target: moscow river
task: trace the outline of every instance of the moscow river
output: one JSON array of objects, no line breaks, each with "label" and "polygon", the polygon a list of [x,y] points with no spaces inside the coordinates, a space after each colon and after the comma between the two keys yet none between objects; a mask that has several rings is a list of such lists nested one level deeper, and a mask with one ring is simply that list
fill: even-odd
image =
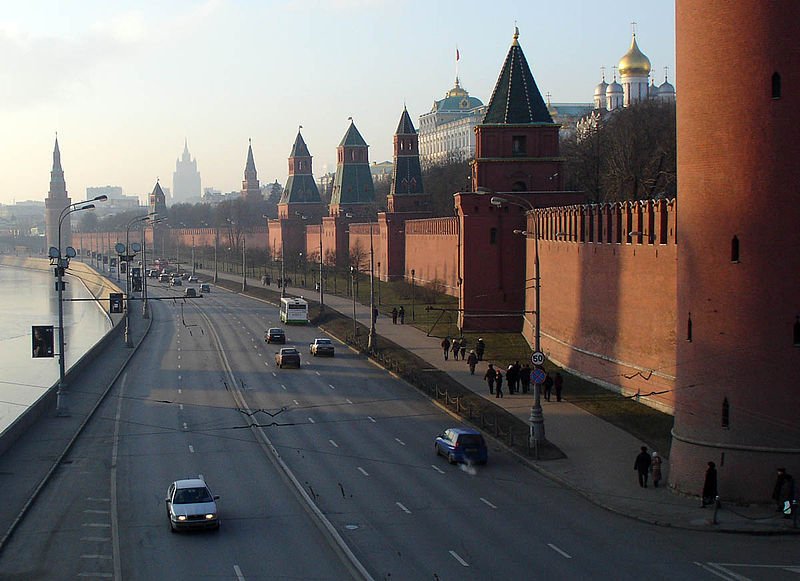
[{"label": "moscow river", "polygon": [[[48,271],[0,265],[0,371],[0,433],[59,379],[58,358],[32,358],[31,327],[35,325],[53,325],[55,329],[55,350],[58,351],[58,301],[52,268]],[[111,320],[95,301],[74,301],[64,300],[64,318],[66,349],[65,365],[68,369],[101,338],[111,329]],[[87,299],[93,297],[77,276],[68,272],[65,299],[77,298]]]}]

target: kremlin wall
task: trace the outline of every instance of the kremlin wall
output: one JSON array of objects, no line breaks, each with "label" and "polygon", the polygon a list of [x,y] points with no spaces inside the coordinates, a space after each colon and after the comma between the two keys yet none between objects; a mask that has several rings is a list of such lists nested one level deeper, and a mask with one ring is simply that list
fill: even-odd
[{"label": "kremlin wall", "polygon": [[[520,331],[534,345],[535,261],[539,260],[541,346],[550,361],[676,417],[668,480],[674,489],[696,495],[708,460],[718,463],[721,495],[730,500],[765,500],[777,466],[800,473],[797,387],[800,383],[800,227],[800,207],[797,203],[799,142],[793,133],[800,124],[800,49],[795,41],[800,27],[800,3],[782,0],[768,5],[757,0],[677,0],[678,64],[684,93],[677,101],[681,238],[678,243],[678,202],[662,199],[585,206],[582,193],[565,191],[557,126],[551,119],[515,34],[481,125],[476,127],[476,154],[471,166],[474,191],[453,194],[453,217],[431,217],[419,163],[418,136],[405,109],[394,137],[395,161],[387,212],[376,212],[371,180],[367,184],[368,148],[352,120],[339,147],[334,199],[324,208],[312,176],[312,157],[299,132],[289,159],[289,181],[279,204],[279,217],[247,235],[247,248],[268,248],[274,258],[319,260],[320,249],[326,265],[369,269],[371,248],[378,278],[434,287],[459,299],[459,327],[467,332]],[[170,230],[156,226],[156,248],[165,235],[173,246],[214,246],[217,233],[214,229]],[[73,244],[84,251],[104,252],[121,234],[72,233]],[[731,102],[721,98],[743,74],[756,84],[751,91]],[[649,64],[633,40],[636,62],[629,67],[645,85]],[[242,192],[258,190],[255,167],[249,151]],[[165,208],[158,184],[150,202],[152,212]]]}]

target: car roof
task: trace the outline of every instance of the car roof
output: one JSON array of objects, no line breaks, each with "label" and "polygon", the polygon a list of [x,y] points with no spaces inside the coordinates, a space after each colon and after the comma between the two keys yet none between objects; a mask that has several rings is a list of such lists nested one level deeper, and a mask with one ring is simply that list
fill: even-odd
[{"label": "car roof", "polygon": [[297,352],[297,349],[293,347],[285,347],[280,349],[281,353],[292,353]]},{"label": "car roof", "polygon": [[187,488],[203,487],[207,487],[207,486],[204,480],[197,478],[191,479],[184,479],[175,481],[175,486],[180,489]]},{"label": "car roof", "polygon": [[270,327],[269,332],[283,332],[283,329],[281,328],[271,328]]},{"label": "car roof", "polygon": [[330,343],[331,341],[330,339],[326,338],[316,338],[315,341],[318,342]]},{"label": "car roof", "polygon": [[469,428],[448,428],[453,433],[459,435],[465,434],[474,435],[481,435],[481,432],[475,429]]}]

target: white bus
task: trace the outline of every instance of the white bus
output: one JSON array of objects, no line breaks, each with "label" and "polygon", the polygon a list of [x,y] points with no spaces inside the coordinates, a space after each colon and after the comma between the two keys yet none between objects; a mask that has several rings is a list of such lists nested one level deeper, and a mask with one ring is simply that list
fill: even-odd
[{"label": "white bus", "polygon": [[280,299],[280,319],[283,323],[290,324],[304,324],[308,323],[308,304],[303,298],[296,298],[284,297]]}]

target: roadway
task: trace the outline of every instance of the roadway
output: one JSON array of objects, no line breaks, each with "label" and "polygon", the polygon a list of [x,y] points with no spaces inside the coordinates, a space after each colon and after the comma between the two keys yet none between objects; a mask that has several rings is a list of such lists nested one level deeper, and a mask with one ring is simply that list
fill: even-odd
[{"label": "roadway", "polygon": [[[734,579],[721,564],[741,563],[745,547],[749,556],[775,563],[796,550],[797,539],[713,535],[650,526],[609,513],[534,472],[490,440],[490,463],[477,469],[451,465],[433,454],[433,438],[440,430],[459,423],[410,387],[338,343],[336,358],[311,358],[307,346],[320,332],[311,326],[287,328],[288,344],[301,349],[302,369],[276,369],[273,358],[277,347],[263,343],[265,328],[279,325],[275,306],[216,289],[192,302],[152,301],[153,329],[113,391],[1,556],[0,577],[6,579],[111,577],[129,579],[276,579],[341,579],[353,577],[358,562],[376,579],[640,578]],[[169,534],[163,498],[170,481],[201,473],[220,500],[222,526],[218,532]],[[736,570],[743,576],[782,578],[783,569]],[[175,290],[153,285],[151,293],[165,296]]]}]

